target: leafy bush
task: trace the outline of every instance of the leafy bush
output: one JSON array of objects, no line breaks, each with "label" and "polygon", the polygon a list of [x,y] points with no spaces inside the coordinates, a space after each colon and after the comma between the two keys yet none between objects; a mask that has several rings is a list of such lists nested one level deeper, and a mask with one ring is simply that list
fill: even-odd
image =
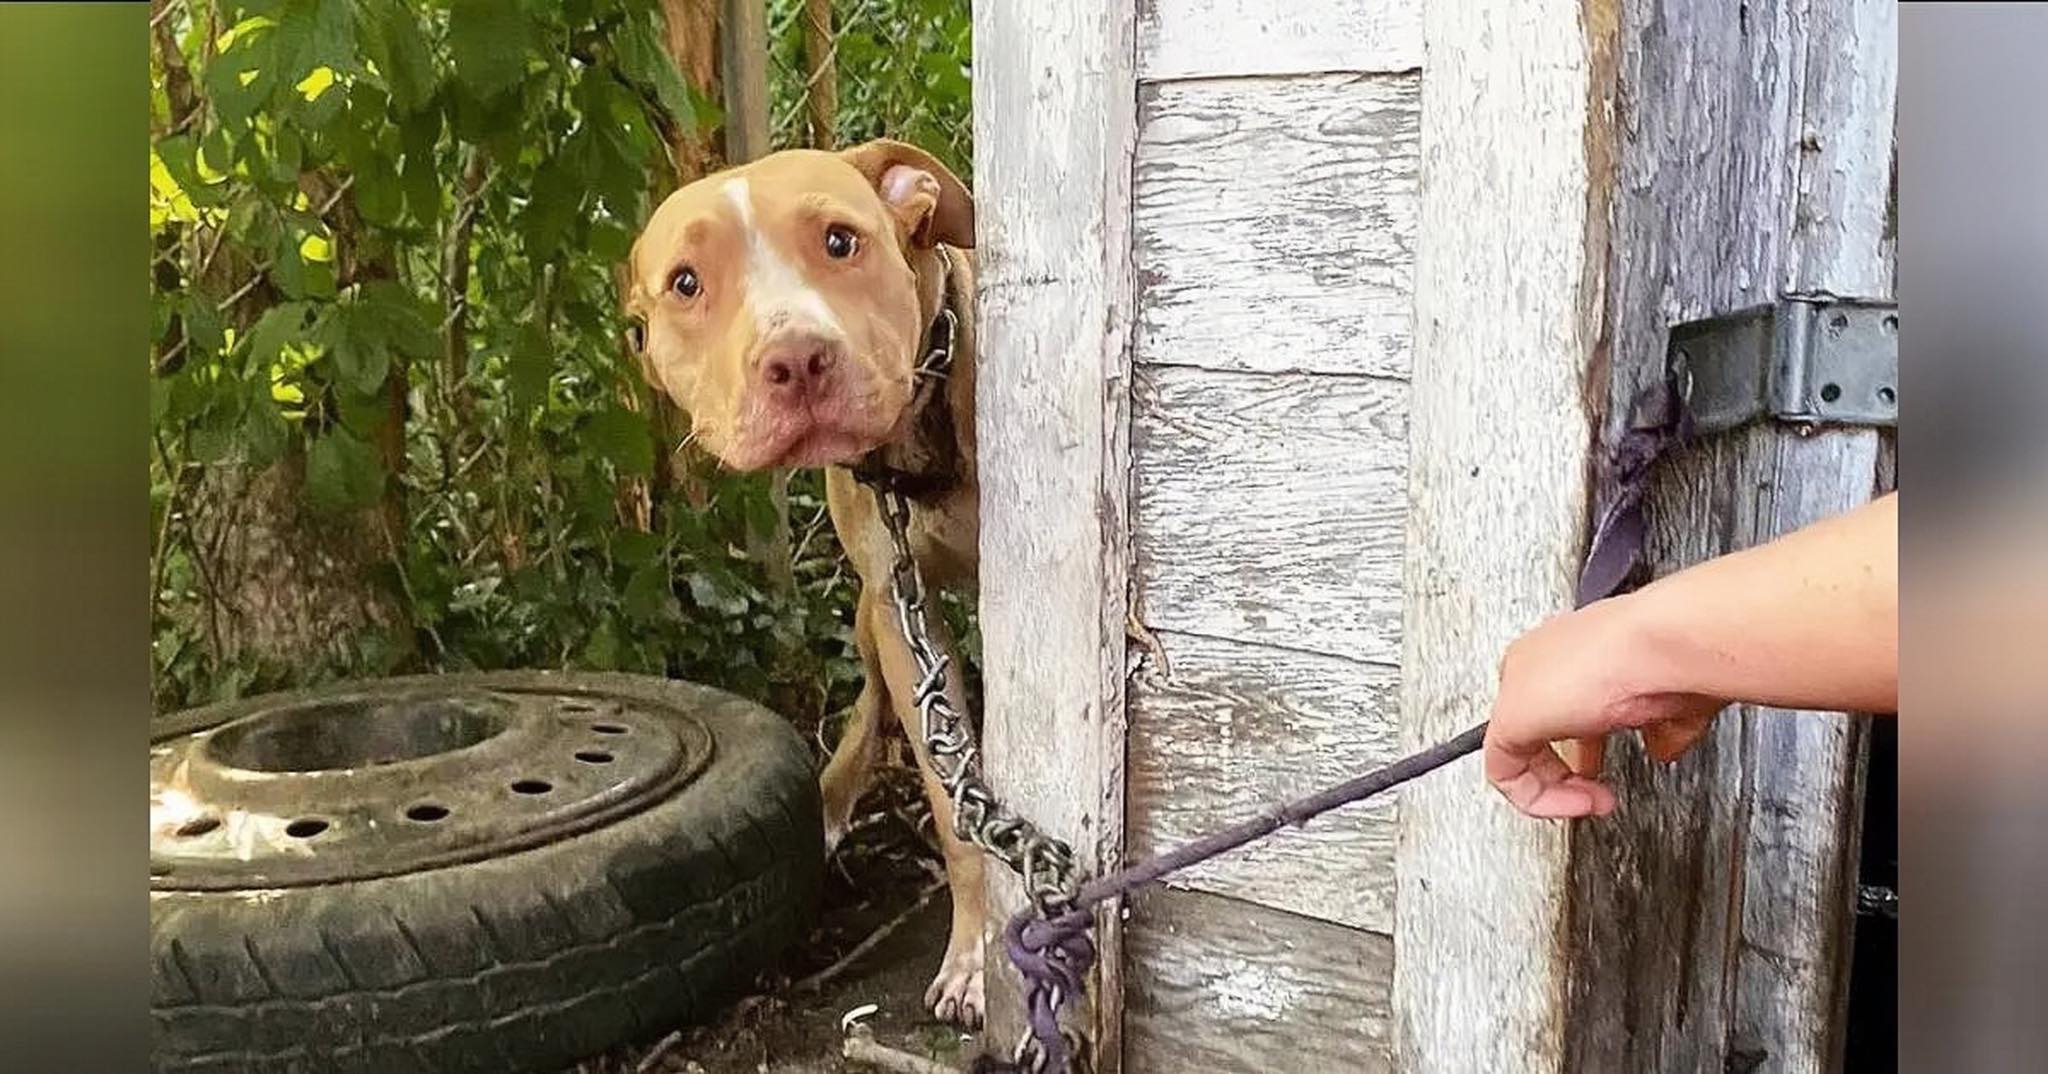
[{"label": "leafy bush", "polygon": [[[719,125],[719,107],[690,89],[667,55],[659,6],[649,0],[451,0],[274,0],[238,3],[172,2],[154,7],[151,191],[157,345],[153,358],[154,664],[160,710],[346,675],[519,666],[615,668],[709,681],[812,718],[846,703],[858,678],[848,627],[854,582],[830,532],[816,475],[797,477],[783,506],[770,478],[723,473],[679,444],[681,423],[651,396],[620,344],[615,271],[654,198],[677,182],[666,143]],[[966,4],[894,1],[857,6],[843,42],[840,131],[918,137],[964,165],[967,155]],[[778,78],[777,116],[794,108],[805,83]],[[779,32],[770,48],[801,65],[789,36]],[[770,14],[786,27],[793,4],[778,0]]]}]

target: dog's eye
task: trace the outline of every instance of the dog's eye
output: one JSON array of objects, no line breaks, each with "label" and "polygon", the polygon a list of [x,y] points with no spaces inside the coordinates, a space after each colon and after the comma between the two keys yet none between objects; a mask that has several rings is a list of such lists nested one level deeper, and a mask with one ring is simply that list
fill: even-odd
[{"label": "dog's eye", "polygon": [[857,250],[858,241],[852,231],[842,226],[835,225],[827,229],[825,236],[825,249],[829,256],[835,259],[844,259],[849,257]]},{"label": "dog's eye", "polygon": [[670,282],[671,291],[684,298],[693,298],[701,292],[701,283],[694,269],[686,266],[676,271]]}]

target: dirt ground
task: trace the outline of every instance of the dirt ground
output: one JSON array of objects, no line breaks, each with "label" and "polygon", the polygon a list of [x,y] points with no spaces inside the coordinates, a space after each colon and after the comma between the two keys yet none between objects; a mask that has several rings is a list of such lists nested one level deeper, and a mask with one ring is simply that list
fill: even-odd
[{"label": "dirt ground", "polygon": [[900,765],[893,767],[863,803],[863,814],[829,866],[821,920],[806,943],[710,1024],[686,1027],[588,1061],[562,1074],[867,1074],[871,1068],[841,1059],[843,1015],[872,1004],[876,1010],[860,1018],[879,1043],[961,1070],[980,1049],[975,1037],[933,1020],[920,1001],[945,947],[949,906],[929,816],[912,770]]}]

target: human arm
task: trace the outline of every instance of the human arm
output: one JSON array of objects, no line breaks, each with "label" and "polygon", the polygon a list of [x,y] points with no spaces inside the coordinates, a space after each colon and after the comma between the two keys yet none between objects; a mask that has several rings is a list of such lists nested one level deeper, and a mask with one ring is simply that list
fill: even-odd
[{"label": "human arm", "polygon": [[1512,643],[1505,656],[1485,748],[1486,777],[1521,810],[1537,817],[1601,816],[1615,808],[1613,791],[1590,776],[1574,773],[1551,744],[1569,739],[1597,739],[1617,730],[1637,728],[1658,760],[1672,760],[1698,740],[1718,710],[1735,701],[1789,708],[1890,712],[1897,705],[1897,496],[1892,493],[1845,514],[1826,519],[1769,543],[1698,564],[1638,590],[1551,618]]}]

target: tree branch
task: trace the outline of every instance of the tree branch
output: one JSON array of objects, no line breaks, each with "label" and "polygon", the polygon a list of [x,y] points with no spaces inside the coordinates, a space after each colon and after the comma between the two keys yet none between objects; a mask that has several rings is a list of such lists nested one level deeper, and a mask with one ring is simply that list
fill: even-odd
[{"label": "tree branch", "polygon": [[443,273],[449,310],[444,330],[444,355],[447,390],[458,416],[458,428],[470,428],[474,410],[468,387],[468,289],[472,259],[471,250],[477,203],[486,177],[486,157],[481,147],[471,147],[468,151],[457,199],[455,216],[443,254]]}]

